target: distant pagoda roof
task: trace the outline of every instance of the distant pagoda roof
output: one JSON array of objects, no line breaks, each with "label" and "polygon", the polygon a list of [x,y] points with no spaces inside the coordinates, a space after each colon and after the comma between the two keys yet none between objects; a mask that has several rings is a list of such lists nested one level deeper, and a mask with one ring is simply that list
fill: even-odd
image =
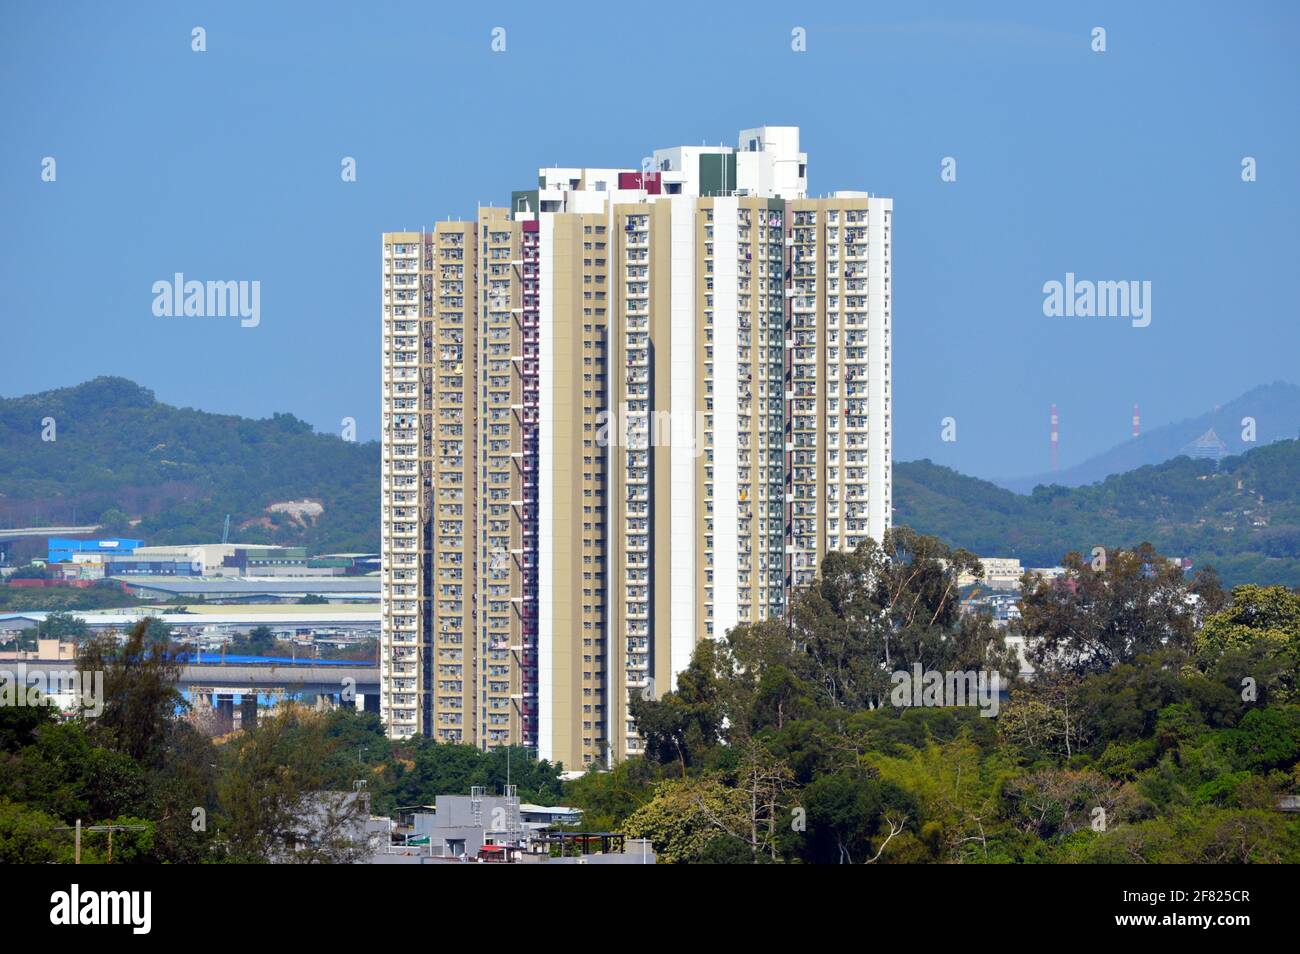
[{"label": "distant pagoda roof", "polygon": [[1227,455],[1228,447],[1218,436],[1212,428],[1182,448],[1181,453],[1193,458],[1203,459],[1220,460]]}]

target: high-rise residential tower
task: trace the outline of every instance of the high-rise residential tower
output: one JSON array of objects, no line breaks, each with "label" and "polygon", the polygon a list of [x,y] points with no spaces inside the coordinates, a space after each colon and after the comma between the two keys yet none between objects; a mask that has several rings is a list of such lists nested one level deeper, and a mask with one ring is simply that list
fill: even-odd
[{"label": "high-rise residential tower", "polygon": [[891,200],[856,191],[809,199],[797,127],[742,130],[738,147],[682,147],[657,151],[634,169],[550,168],[540,170],[537,188],[513,192],[510,209],[481,208],[473,222],[441,222],[430,231],[383,236],[383,547],[382,714],[393,736],[420,734],[485,747],[518,743],[574,770],[641,751],[628,703],[635,694],[667,692],[700,640],[785,613],[792,590],[811,584],[822,556],[884,534],[891,513]]}]

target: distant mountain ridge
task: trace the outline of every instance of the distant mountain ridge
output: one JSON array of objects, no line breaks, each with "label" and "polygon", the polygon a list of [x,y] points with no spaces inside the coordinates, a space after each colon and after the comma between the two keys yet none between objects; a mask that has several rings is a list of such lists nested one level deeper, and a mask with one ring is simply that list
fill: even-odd
[{"label": "distant mountain ridge", "polygon": [[[994,478],[994,484],[1021,493],[1029,493],[1036,486],[1054,484],[1065,487],[1079,487],[1145,466],[1164,462],[1189,451],[1189,446],[1211,430],[1225,444],[1227,455],[1241,454],[1271,441],[1300,437],[1300,387],[1283,381],[1257,387],[1222,406],[1193,418],[1157,427],[1074,466],[1059,471],[1014,478]],[[1255,442],[1242,440],[1242,419],[1248,417],[1255,421]]]},{"label": "distant mountain ridge", "polygon": [[[226,513],[231,514],[233,541],[305,545],[315,550],[376,552],[379,548],[380,448],[377,442],[357,444],[319,433],[289,413],[256,420],[158,403],[152,391],[121,378],[102,377],[78,386],[0,401],[0,527],[104,523],[103,532],[140,537],[151,543],[193,543],[219,540]],[[924,460],[894,464],[895,521],[983,555],[1019,557],[1026,566],[1055,565],[1068,550],[1130,546],[1148,539],[1167,555],[1189,557],[1198,566],[1213,564],[1228,583],[1255,582],[1300,586],[1300,440],[1280,440],[1215,463],[1183,457],[1128,472],[1085,487],[1044,486],[1025,496]],[[42,441],[42,420],[53,417],[57,440]],[[31,556],[42,541],[23,541]]]},{"label": "distant mountain ridge", "polygon": [[1300,440],[1280,440],[1218,462],[1182,457],[1115,476],[1085,487],[1040,486],[1026,496],[924,460],[894,464],[894,521],[986,556],[1019,557],[1025,566],[1055,565],[1067,551],[1089,552],[1093,546],[1126,547],[1148,540],[1164,555],[1190,558],[1196,567],[1212,565],[1229,584],[1252,582],[1300,586]]}]

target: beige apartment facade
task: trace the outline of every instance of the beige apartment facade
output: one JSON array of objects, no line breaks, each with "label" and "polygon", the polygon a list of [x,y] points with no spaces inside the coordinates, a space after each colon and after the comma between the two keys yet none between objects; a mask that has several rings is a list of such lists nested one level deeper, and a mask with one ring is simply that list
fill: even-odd
[{"label": "beige apartment facade", "polygon": [[474,579],[477,484],[474,462],[478,416],[475,374],[475,231],[473,223],[441,223],[430,233],[385,233],[383,255],[383,377],[381,539],[381,716],[395,736],[426,735],[448,742],[473,742],[475,735]]},{"label": "beige apartment facade", "polygon": [[[743,130],[737,147],[684,147],[657,151],[637,169],[540,169],[537,189],[514,193],[510,209],[480,209],[474,223],[439,223],[432,232],[384,235],[384,718],[393,736],[419,734],[481,746],[522,745],[573,770],[614,762],[642,751],[629,706],[636,695],[668,692],[700,640],[721,637],[734,626],[783,616],[793,589],[810,584],[822,555],[884,534],[891,511],[890,200],[851,192],[814,200],[806,195],[806,161],[793,126]],[[439,252],[463,249],[471,266],[459,270]]]}]

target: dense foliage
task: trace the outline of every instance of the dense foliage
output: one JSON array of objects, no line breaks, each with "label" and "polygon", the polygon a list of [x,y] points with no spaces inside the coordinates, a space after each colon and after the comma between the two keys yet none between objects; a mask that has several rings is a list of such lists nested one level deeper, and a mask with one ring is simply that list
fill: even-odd
[{"label": "dense foliage", "polygon": [[[1020,620],[1009,633],[959,605],[956,580],[963,569],[981,571],[971,554],[902,528],[854,553],[828,555],[815,586],[798,598],[788,620],[741,626],[700,644],[673,692],[633,704],[646,753],[564,783],[561,766],[531,759],[523,749],[482,751],[423,739],[389,741],[375,715],[346,710],[318,713],[286,705],[251,729],[213,740],[197,728],[174,689],[177,662],[168,643],[142,624],[120,646],[112,637],[89,640],[78,666],[104,673],[104,707],[97,717],[57,720],[48,707],[0,705],[0,862],[69,860],[74,821],[139,826],[116,835],[113,862],[348,861],[358,848],[346,840],[301,835],[324,824],[317,793],[366,790],[374,812],[390,814],[480,785],[492,792],[514,783],[523,801],[580,806],[586,830],[615,830],[651,839],[662,861],[690,863],[1300,862],[1300,818],[1278,809],[1300,791],[1300,595],[1281,587],[1243,586],[1225,594],[1211,572],[1188,577],[1169,567],[1150,545],[1110,554],[1105,567],[1068,553],[1065,578],[1026,583]],[[912,673],[998,676],[1001,693],[956,699],[943,694],[898,695]],[[103,836],[87,835],[82,861],[107,861]],[[1018,643],[1025,638],[1034,677],[1023,679]]]},{"label": "dense foliage", "polygon": [[[560,767],[531,759],[522,748],[485,753],[465,745],[442,745],[423,739],[395,743],[386,737],[376,715],[345,709],[322,713],[285,705],[250,730],[215,739],[199,730],[174,686],[179,664],[170,645],[141,622],[121,645],[112,635],[85,641],[77,666],[86,673],[103,672],[103,711],[94,717],[57,718],[53,708],[41,705],[0,704],[0,862],[71,861],[73,849],[72,827],[79,818],[86,827],[113,823],[140,827],[115,833],[113,862],[333,862],[353,860],[358,846],[341,838],[305,840],[301,834],[326,824],[339,828],[364,808],[322,813],[319,792],[350,793],[363,781],[373,811],[389,815],[401,806],[432,804],[438,794],[468,794],[475,784],[497,792],[509,781],[524,801],[555,802],[561,797]],[[82,863],[107,861],[107,842],[103,833],[83,836]]]},{"label": "dense foliage", "polygon": [[[0,585],[0,612],[61,612],[76,611],[91,612],[104,609],[166,605],[154,600],[144,600],[131,595],[116,582],[100,580],[87,587],[54,586],[34,587]],[[177,603],[179,598],[165,601],[169,603]],[[200,600],[186,600],[186,602],[200,602]]]},{"label": "dense foliage", "polygon": [[924,460],[894,464],[896,521],[987,556],[1019,557],[1026,566],[1053,566],[1064,552],[1145,539],[1166,555],[1190,558],[1194,566],[1213,565],[1229,585],[1267,581],[1293,587],[1300,586],[1300,440],[1282,440],[1215,463],[1183,457],[1107,478],[1099,483],[1072,489],[1044,485],[1024,496]]},{"label": "dense foliage", "polygon": [[[722,640],[701,643],[675,691],[634,708],[648,751],[607,773],[591,772],[569,786],[569,796],[596,824],[651,838],[662,860],[673,862],[1192,862],[1300,862],[1300,818],[1279,810],[1280,799],[1300,791],[1300,708],[1295,679],[1300,665],[1300,596],[1281,587],[1246,586],[1226,595],[1211,572],[1184,578],[1148,545],[1112,555],[1104,571],[1068,554],[1066,578],[1028,586],[1016,637],[1027,637],[1037,673],[1026,681],[988,621],[948,612],[947,595],[965,556],[905,530],[888,533],[884,546],[827,557],[819,584],[798,601],[789,624],[738,626]],[[885,690],[892,674],[919,665],[925,670],[1000,670],[1012,680],[995,716],[968,705],[905,705]]]}]

